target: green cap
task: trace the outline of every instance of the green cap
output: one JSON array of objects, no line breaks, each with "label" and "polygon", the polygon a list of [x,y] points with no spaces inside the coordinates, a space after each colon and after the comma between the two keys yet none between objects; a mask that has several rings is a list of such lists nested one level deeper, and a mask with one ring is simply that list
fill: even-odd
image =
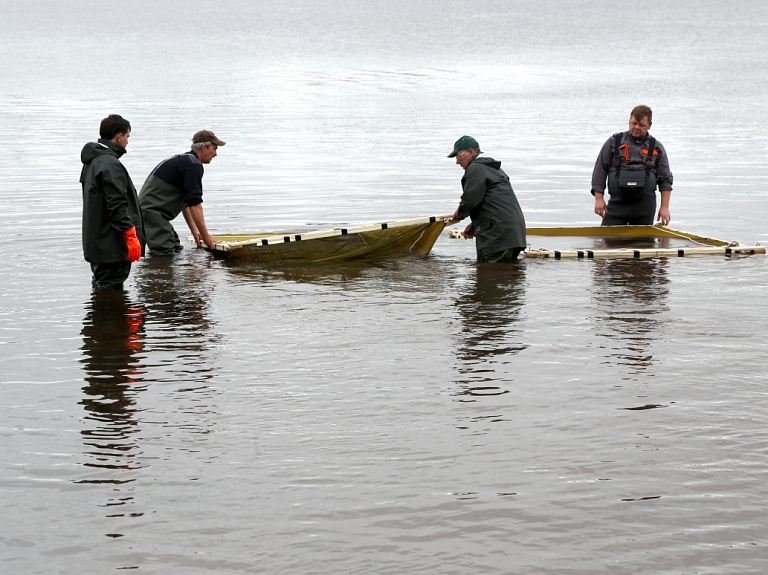
[{"label": "green cap", "polygon": [[451,158],[455,157],[458,152],[465,149],[479,149],[479,145],[476,139],[470,136],[466,135],[460,138],[455,142],[453,150],[447,157]]}]

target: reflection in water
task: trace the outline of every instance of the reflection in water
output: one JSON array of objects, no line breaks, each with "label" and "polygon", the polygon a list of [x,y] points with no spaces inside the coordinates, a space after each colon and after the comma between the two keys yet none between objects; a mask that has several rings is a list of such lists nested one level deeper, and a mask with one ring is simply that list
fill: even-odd
[{"label": "reflection in water", "polygon": [[[75,482],[82,484],[109,484],[112,488],[108,501],[103,505],[111,510],[108,517],[134,517],[144,515],[124,506],[135,505],[134,494],[139,469],[147,467],[147,456],[140,460],[143,453],[135,441],[148,419],[138,417],[137,395],[148,390],[150,383],[154,391],[152,404],[144,408],[153,414],[152,425],[187,429],[199,433],[209,433],[211,424],[200,415],[212,408],[201,400],[213,392],[207,384],[215,368],[210,358],[205,356],[211,337],[208,317],[209,291],[207,270],[180,258],[148,258],[141,262],[133,276],[138,292],[137,303],[132,303],[125,291],[95,292],[87,306],[82,328],[85,379],[84,396],[81,402],[86,411],[82,433],[86,460],[84,465],[91,472]],[[158,395],[163,389],[172,394],[172,408],[164,410]],[[107,533],[111,537],[120,537],[121,533]],[[166,381],[176,385],[162,387]]]},{"label": "reflection in water", "polygon": [[262,262],[232,260],[223,262],[224,267],[235,283],[259,283],[279,285],[285,282],[293,282],[297,284],[309,284],[343,289],[344,291],[361,290],[369,294],[388,292],[394,290],[412,294],[420,292],[434,294],[436,285],[443,285],[445,270],[438,260],[431,257],[404,256],[396,258],[377,260],[326,262],[305,262],[291,261],[266,263]]},{"label": "reflection in water", "polygon": [[226,260],[221,263],[230,275],[239,280],[251,281],[255,280],[264,281],[292,281],[300,283],[311,283],[321,285],[344,285],[392,266],[392,261],[352,261],[330,262],[311,262],[295,261],[269,262]]},{"label": "reflection in water", "polygon": [[140,300],[148,308],[151,323],[161,324],[159,328],[177,331],[185,331],[190,338],[188,349],[202,351],[205,347],[205,338],[211,327],[208,318],[208,312],[210,296],[210,270],[198,262],[184,261],[183,256],[171,257],[151,257],[144,260],[135,281]]},{"label": "reflection in water", "polygon": [[[94,450],[85,452],[94,459],[83,465],[103,469],[129,470],[141,467],[135,461],[137,447],[130,439],[137,431],[135,395],[145,389],[142,378],[143,368],[140,362],[143,345],[143,325],[146,312],[142,307],[131,305],[124,291],[102,291],[94,293],[87,310],[82,328],[85,378],[87,384],[83,389],[85,396],[81,403],[88,412],[84,420],[92,423],[93,427],[82,431],[86,446]],[[119,474],[109,479],[98,479],[98,483],[122,483],[132,481]]]},{"label": "reflection in water", "polygon": [[622,349],[613,351],[612,356],[618,358],[619,363],[630,366],[637,371],[643,370],[652,364],[653,356],[650,348],[654,339],[658,338],[661,315],[666,309],[666,297],[668,293],[668,279],[665,268],[668,262],[667,258],[640,260],[594,260],[594,295],[599,312],[596,318],[598,325],[606,329],[597,331],[599,335],[621,345]]},{"label": "reflection in water", "polygon": [[679,244],[679,247],[685,247],[691,244],[686,240],[681,240],[664,237],[659,238],[653,237],[616,237],[592,238],[592,245],[586,249],[603,250],[632,249],[666,249]]},{"label": "reflection in water", "polygon": [[[87,305],[82,329],[85,379],[84,396],[81,402],[86,411],[82,433],[86,458],[83,465],[95,472],[90,476],[75,482],[83,484],[113,484],[115,493],[107,503],[107,507],[122,506],[133,502],[133,497],[118,486],[136,481],[132,472],[145,466],[139,459],[141,451],[133,439],[139,430],[136,401],[137,394],[147,389],[143,382],[144,370],[142,363],[144,319],[147,311],[140,306],[131,304],[125,292],[121,291],[96,291]],[[141,513],[119,512],[108,516],[141,516]]]},{"label": "reflection in water", "polygon": [[485,395],[503,393],[497,386],[480,384],[499,380],[498,366],[510,363],[516,354],[528,347],[522,342],[520,330],[515,327],[525,301],[526,265],[522,262],[504,265],[477,263],[475,277],[469,279],[469,289],[460,294],[455,302],[463,324],[461,345],[458,350],[460,381],[466,388],[462,393],[468,395]]},{"label": "reflection in water", "polygon": [[[217,372],[218,362],[211,349],[219,343],[217,334],[213,332],[214,322],[209,318],[212,298],[215,288],[211,266],[219,265],[193,248],[173,257],[150,257],[143,261],[134,280],[139,300],[147,309],[145,328],[145,380],[151,383],[155,402],[147,409],[152,412],[153,424],[161,428],[182,429],[197,436],[210,434],[214,424],[210,415],[219,413],[216,404],[220,390],[211,384]],[[171,450],[166,450],[166,457],[173,457]]]},{"label": "reflection in water", "polygon": [[[203,356],[213,340],[211,332],[212,325],[208,318],[212,288],[210,284],[210,270],[193,258],[185,259],[183,255],[171,258],[163,257],[151,257],[144,260],[135,281],[139,299],[147,310],[147,349],[152,352],[147,364],[152,373],[153,382],[179,382],[182,376],[187,383],[194,384],[204,382],[210,378],[213,371],[210,358]],[[166,369],[157,371],[158,367]]]}]

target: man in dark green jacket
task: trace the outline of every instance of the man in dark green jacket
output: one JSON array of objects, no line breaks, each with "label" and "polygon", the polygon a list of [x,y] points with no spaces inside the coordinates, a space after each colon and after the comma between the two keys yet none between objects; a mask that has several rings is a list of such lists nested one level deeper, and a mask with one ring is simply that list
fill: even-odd
[{"label": "man in dark green jacket", "polygon": [[526,246],[526,226],[523,214],[506,173],[500,168],[501,162],[486,157],[478,158],[482,152],[477,141],[472,136],[463,136],[456,141],[449,158],[456,157],[456,162],[466,171],[461,181],[463,190],[460,203],[451,219],[459,221],[469,216],[472,220],[463,233],[465,238],[476,238],[477,261],[497,263],[516,260]]},{"label": "man in dark green jacket", "polygon": [[145,242],[142,217],[136,190],[126,169],[118,159],[126,152],[131,130],[130,123],[119,115],[111,115],[101,121],[99,142],[86,143],[81,152],[82,169],[80,178],[83,194],[82,240],[85,261],[90,262],[93,275],[92,285],[96,289],[121,289],[130,272],[132,262],[137,261],[144,253]]}]

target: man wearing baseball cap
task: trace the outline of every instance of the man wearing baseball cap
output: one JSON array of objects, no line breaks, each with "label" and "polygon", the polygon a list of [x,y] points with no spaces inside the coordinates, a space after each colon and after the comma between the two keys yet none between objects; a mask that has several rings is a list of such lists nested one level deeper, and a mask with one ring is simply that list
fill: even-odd
[{"label": "man wearing baseball cap", "polygon": [[209,248],[213,248],[215,241],[206,226],[202,204],[203,200],[202,179],[204,172],[203,164],[209,164],[217,154],[217,149],[226,144],[210,130],[200,130],[194,134],[190,151],[170,157],[156,166],[148,176],[139,195],[139,199],[143,216],[147,245],[154,255],[169,256],[183,249],[172,222],[181,212],[199,248],[205,245]]},{"label": "man wearing baseball cap", "polygon": [[478,157],[482,152],[476,139],[466,135],[458,139],[448,157],[454,159],[465,171],[461,181],[463,192],[460,203],[451,219],[458,221],[470,216],[471,222],[463,232],[465,238],[476,238],[477,261],[496,263],[514,261],[526,247],[526,226],[523,214],[507,175],[500,167],[502,163],[488,157]]}]

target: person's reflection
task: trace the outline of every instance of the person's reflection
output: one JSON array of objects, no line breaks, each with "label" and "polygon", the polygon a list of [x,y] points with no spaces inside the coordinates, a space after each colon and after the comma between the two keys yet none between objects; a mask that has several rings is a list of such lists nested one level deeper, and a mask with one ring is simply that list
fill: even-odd
[{"label": "person's reflection", "polygon": [[202,352],[208,348],[210,325],[208,314],[211,291],[210,284],[210,271],[192,258],[185,261],[179,256],[174,258],[162,257],[150,257],[143,262],[135,281],[140,301],[145,305],[150,315],[151,327],[162,332],[163,337],[152,340],[152,350],[166,348],[181,351]]},{"label": "person's reflection", "polygon": [[[118,485],[135,481],[131,472],[144,466],[139,460],[141,452],[133,438],[139,431],[136,401],[138,394],[144,390],[142,358],[144,317],[146,312],[142,307],[131,304],[125,291],[96,291],[87,305],[81,333],[83,340],[83,364],[85,376],[84,398],[79,402],[85,407],[84,428],[81,432],[85,448],[86,459],[83,465],[93,471],[77,483],[113,484]],[[114,501],[129,501],[130,497],[122,498],[116,497]]]},{"label": "person's reflection", "polygon": [[511,362],[514,355],[527,348],[520,331],[515,325],[519,318],[525,300],[526,278],[526,265],[522,262],[506,264],[477,263],[475,277],[470,279],[468,290],[460,294],[455,302],[462,321],[462,337],[458,352],[460,379],[463,389],[461,393],[472,395],[499,393],[503,392],[492,383],[509,380],[502,366]]},{"label": "person's reflection", "polygon": [[598,325],[598,336],[611,341],[608,347],[610,355],[621,364],[629,366],[635,371],[643,371],[653,363],[652,343],[658,338],[659,327],[666,309],[667,285],[669,281],[666,274],[667,258],[639,260],[594,260],[594,284],[593,295],[598,312],[595,319]]},{"label": "person's reflection", "polygon": [[[208,401],[216,392],[209,384],[216,371],[215,360],[208,352],[217,336],[212,331],[212,323],[209,318],[211,297],[215,289],[214,280],[215,273],[210,267],[217,265],[210,258],[202,257],[194,249],[173,257],[150,257],[143,262],[135,277],[138,298],[147,309],[146,338],[146,370],[153,383],[173,385],[164,389],[172,395],[177,406],[181,409],[187,409],[189,402],[195,402],[198,407],[204,404],[213,409]],[[200,417],[195,424],[203,433],[211,424]]]}]

